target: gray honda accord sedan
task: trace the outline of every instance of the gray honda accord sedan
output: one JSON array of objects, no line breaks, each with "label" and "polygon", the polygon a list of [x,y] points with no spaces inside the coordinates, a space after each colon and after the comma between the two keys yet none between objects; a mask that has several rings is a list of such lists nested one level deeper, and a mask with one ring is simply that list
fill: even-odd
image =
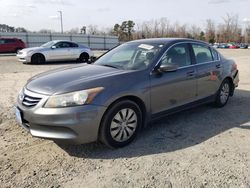
[{"label": "gray honda accord sedan", "polygon": [[224,107],[238,85],[239,75],[236,63],[223,57],[218,51],[205,42],[188,39],[180,39],[166,38],[164,39],[148,39],[132,41],[121,45],[108,52],[91,64],[73,66],[57,69],[37,75],[31,78],[20,92],[17,99],[16,112],[16,118],[20,125],[29,131],[33,136],[55,140],[62,140],[77,143],[86,143],[98,140],[113,148],[125,146],[135,139],[140,130],[153,120],[165,115],[205,103],[212,103],[218,107]]}]

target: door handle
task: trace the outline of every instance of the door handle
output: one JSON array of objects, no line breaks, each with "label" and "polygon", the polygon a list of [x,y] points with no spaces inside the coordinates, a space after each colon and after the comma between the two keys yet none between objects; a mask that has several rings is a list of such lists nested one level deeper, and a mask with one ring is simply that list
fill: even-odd
[{"label": "door handle", "polygon": [[192,77],[190,76],[194,76],[195,72],[194,70],[192,71],[187,72],[187,76]]},{"label": "door handle", "polygon": [[221,68],[221,64],[217,64],[216,67],[217,69]]}]

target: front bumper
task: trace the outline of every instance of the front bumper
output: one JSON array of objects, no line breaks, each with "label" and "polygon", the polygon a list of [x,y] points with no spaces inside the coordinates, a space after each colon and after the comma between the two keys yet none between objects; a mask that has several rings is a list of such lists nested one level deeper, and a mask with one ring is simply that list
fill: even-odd
[{"label": "front bumper", "polygon": [[17,54],[16,56],[18,60],[18,61],[27,63],[31,62],[31,56],[30,56],[26,54]]},{"label": "front bumper", "polygon": [[44,96],[44,97],[36,106],[32,107],[27,107],[23,105],[19,98],[18,100],[17,107],[17,111],[20,111],[21,121],[20,125],[31,133],[32,136],[37,137],[55,140],[63,140],[72,143],[77,143],[79,144],[92,142],[98,140],[98,132],[100,123],[103,115],[107,107],[91,105],[86,105],[74,107],[56,108],[43,108],[43,103],[47,100],[48,96]]}]

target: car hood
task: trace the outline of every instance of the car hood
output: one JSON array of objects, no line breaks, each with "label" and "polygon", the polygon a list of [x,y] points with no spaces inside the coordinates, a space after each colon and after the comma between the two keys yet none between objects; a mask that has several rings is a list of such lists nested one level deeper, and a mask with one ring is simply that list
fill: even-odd
[{"label": "car hood", "polygon": [[92,65],[86,64],[88,65],[83,65],[73,66],[56,69],[46,72],[37,75],[28,80],[28,82],[26,85],[26,89],[35,92],[42,94],[48,95],[65,93],[80,90],[96,87],[100,87],[103,86],[102,82],[105,78],[116,75],[123,74],[130,71],[123,70],[97,65]]},{"label": "car hood", "polygon": [[21,52],[25,52],[24,53],[32,51],[38,51],[44,49],[43,47],[33,47],[29,48],[26,48],[21,50]]}]

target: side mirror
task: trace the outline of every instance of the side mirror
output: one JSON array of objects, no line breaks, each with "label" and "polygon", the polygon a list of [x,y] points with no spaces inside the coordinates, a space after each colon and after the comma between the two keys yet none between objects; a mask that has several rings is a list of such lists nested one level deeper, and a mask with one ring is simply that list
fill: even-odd
[{"label": "side mirror", "polygon": [[178,65],[174,64],[168,64],[166,65],[162,65],[158,68],[158,72],[173,72],[177,71],[178,67]]},{"label": "side mirror", "polygon": [[56,46],[53,45],[51,48],[52,49],[56,49]]}]

